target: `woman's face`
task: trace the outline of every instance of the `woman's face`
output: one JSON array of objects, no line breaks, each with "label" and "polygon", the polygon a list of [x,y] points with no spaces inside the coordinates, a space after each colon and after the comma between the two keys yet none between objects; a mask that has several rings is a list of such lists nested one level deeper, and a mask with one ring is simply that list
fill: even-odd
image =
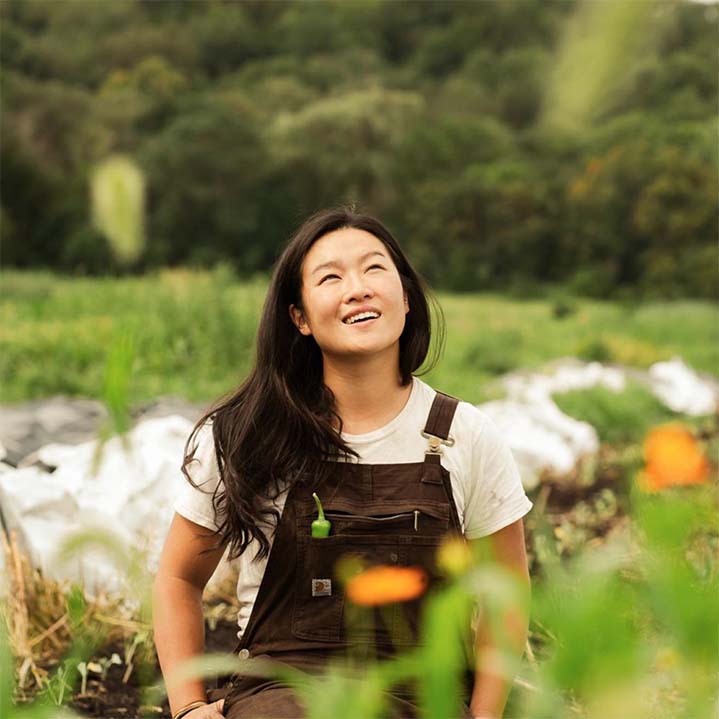
[{"label": "woman's face", "polygon": [[370,232],[354,228],[342,228],[320,237],[311,247],[304,259],[301,272],[303,311],[292,305],[289,310],[293,321],[303,335],[313,336],[324,355],[342,356],[382,352],[397,343],[405,325],[405,314],[410,310],[398,271],[385,245]]}]

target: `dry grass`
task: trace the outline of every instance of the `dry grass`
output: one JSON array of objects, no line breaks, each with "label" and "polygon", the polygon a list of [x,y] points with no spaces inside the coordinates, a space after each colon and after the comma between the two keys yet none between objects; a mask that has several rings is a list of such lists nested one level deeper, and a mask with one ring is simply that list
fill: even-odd
[{"label": "dry grass", "polygon": [[[58,581],[45,576],[39,568],[34,566],[12,530],[9,535],[0,532],[7,575],[7,596],[0,604],[0,621],[5,621],[10,648],[15,660],[16,699],[20,702],[28,701],[48,684],[52,671],[61,659],[69,653],[75,638],[68,606],[68,595],[74,587],[70,581]],[[82,591],[85,603],[82,628],[104,644],[124,647],[124,666],[123,683],[127,683],[136,664],[143,662],[157,663],[150,624],[137,617],[141,612],[123,597],[106,593],[90,595]],[[231,563],[223,562],[205,592],[205,618],[212,631],[220,620],[235,623],[238,609],[236,594],[237,570]]]},{"label": "dry grass", "polygon": [[38,569],[32,567],[26,555],[19,546],[15,532],[11,530],[9,537],[1,532],[5,562],[8,572],[8,595],[2,606],[2,614],[7,626],[7,633],[12,653],[16,657],[18,664],[16,685],[19,691],[31,690],[33,683],[38,690],[44,684],[48,672],[39,667],[48,656],[62,653],[69,646],[70,638],[64,594],[64,589],[60,583],[46,579]]},{"label": "dry grass", "polygon": [[[58,658],[67,654],[74,638],[66,599],[73,585],[68,581],[58,581],[44,576],[40,569],[32,566],[27,554],[19,544],[15,532],[11,531],[9,537],[0,532],[8,575],[8,591],[6,599],[0,604],[0,613],[6,625],[11,650],[16,660],[16,688],[18,701],[26,701],[47,684],[51,668],[57,664]],[[106,642],[119,642],[130,648],[134,637],[149,632],[150,626],[129,615],[125,599],[104,593],[89,596],[83,593],[86,604],[82,624],[89,634]]]}]

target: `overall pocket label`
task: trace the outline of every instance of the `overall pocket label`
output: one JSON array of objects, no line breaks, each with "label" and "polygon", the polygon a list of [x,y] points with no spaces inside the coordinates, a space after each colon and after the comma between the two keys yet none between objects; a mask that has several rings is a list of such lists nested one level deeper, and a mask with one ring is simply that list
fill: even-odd
[{"label": "overall pocket label", "polygon": [[317,579],[316,577],[311,580],[312,592],[312,597],[324,597],[332,595],[332,581],[328,578]]}]

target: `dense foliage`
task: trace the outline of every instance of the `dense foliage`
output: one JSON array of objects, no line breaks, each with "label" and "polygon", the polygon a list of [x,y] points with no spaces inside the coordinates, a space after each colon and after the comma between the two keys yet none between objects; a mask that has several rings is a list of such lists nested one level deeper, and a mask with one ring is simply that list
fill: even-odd
[{"label": "dense foliage", "polygon": [[90,219],[88,180],[96,163],[119,152],[137,160],[147,181],[146,249],[130,270],[180,264],[208,266],[226,258],[243,274],[266,270],[298,220],[319,207],[349,201],[386,219],[425,275],[437,286],[454,290],[529,288],[535,282],[569,282],[574,290],[600,296],[637,291],[654,296],[716,296],[716,195],[717,7],[666,1],[654,6],[644,42],[585,128],[573,132],[542,123],[548,79],[574,2],[458,2],[401,0],[192,2],[140,0],[106,3],[7,0],[0,5],[3,118],[1,145],[3,262],[7,265],[90,273],[121,271],[122,267]]}]

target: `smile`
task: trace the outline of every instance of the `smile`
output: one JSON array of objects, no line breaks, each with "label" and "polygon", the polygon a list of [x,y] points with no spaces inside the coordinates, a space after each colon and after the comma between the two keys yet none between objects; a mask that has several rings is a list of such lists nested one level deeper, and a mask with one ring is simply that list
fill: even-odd
[{"label": "smile", "polygon": [[352,317],[348,320],[343,322],[343,324],[348,325],[366,325],[374,323],[381,316],[376,313],[372,312],[373,313],[362,313]]}]

